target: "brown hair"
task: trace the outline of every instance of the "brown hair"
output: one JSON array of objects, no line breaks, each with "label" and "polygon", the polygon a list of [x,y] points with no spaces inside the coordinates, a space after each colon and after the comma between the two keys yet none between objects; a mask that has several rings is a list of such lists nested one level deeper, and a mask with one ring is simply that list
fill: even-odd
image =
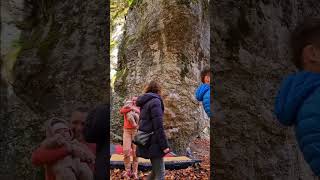
[{"label": "brown hair", "polygon": [[210,75],[211,72],[209,67],[205,67],[201,72],[200,77],[201,77],[201,81],[204,83],[205,76]]},{"label": "brown hair", "polygon": [[147,93],[155,93],[160,95],[162,91],[161,87],[157,82],[153,80],[154,81],[149,82],[149,84],[145,87],[144,92]]},{"label": "brown hair", "polygon": [[303,65],[301,57],[302,55],[303,50],[307,45],[314,44],[320,44],[320,18],[313,17],[309,17],[302,22],[297,25],[291,36],[291,46],[292,54],[293,56],[292,61],[298,69],[303,69]]}]

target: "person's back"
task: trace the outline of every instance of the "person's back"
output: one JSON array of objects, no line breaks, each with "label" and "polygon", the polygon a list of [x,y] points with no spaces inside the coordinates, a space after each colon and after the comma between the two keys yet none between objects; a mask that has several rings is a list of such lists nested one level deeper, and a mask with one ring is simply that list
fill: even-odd
[{"label": "person's back", "polygon": [[143,95],[138,97],[136,105],[141,109],[140,116],[139,127],[139,131],[149,133],[153,132],[149,140],[148,145],[144,146],[138,145],[137,148],[137,156],[145,158],[150,160],[152,166],[152,170],[149,175],[148,179],[155,179],[164,180],[165,176],[165,166],[163,157],[170,151],[168,141],[164,129],[163,120],[164,106],[163,101],[161,97],[161,86],[155,81],[151,81],[146,87]]},{"label": "person's back", "polygon": [[294,63],[301,71],[288,76],[283,81],[275,103],[275,113],[279,122],[284,125],[288,126],[295,125],[295,132],[298,143],[306,161],[310,166],[315,175],[320,176],[320,106],[320,19],[310,18],[310,19],[298,27],[293,34],[292,39],[292,45],[294,56]]}]

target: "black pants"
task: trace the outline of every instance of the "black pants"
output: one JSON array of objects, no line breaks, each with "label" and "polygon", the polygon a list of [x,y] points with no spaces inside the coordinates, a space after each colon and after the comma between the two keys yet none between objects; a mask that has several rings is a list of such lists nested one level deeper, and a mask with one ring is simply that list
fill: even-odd
[{"label": "black pants", "polygon": [[151,173],[147,179],[150,180],[164,180],[165,178],[165,168],[164,159],[162,158],[151,158],[152,169]]}]

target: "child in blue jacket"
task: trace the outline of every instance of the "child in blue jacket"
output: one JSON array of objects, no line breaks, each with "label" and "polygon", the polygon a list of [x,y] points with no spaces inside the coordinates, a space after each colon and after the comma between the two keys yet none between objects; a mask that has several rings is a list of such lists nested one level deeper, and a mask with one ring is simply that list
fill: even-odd
[{"label": "child in blue jacket", "polygon": [[300,71],[285,78],[282,83],[281,87],[276,99],[275,108],[275,113],[277,118],[280,123],[286,126],[294,126],[297,141],[306,161],[309,165],[315,175],[320,176],[320,18],[309,18],[308,20],[298,26],[297,27],[292,35],[291,41],[293,56],[293,62]]},{"label": "child in blue jacket", "polygon": [[205,111],[208,116],[208,117],[212,117],[212,114],[210,108],[210,74],[211,76],[210,68],[205,68],[201,73],[201,79],[202,83],[197,89],[195,93],[195,95],[197,100],[202,102],[203,107]]}]

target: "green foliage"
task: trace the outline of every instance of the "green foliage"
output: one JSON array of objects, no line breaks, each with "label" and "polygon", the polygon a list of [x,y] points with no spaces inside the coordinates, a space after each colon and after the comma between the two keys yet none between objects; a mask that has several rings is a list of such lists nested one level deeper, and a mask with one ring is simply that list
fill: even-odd
[{"label": "green foliage", "polygon": [[117,45],[117,41],[113,39],[111,39],[110,42],[110,49],[112,49],[116,47]]},{"label": "green foliage", "polygon": [[209,8],[210,10],[209,6],[209,2],[207,1],[203,1],[204,11],[206,14],[209,14]]},{"label": "green foliage", "polygon": [[129,4],[129,7],[132,8],[137,5],[141,3],[142,0],[127,0]]},{"label": "green foliage", "polygon": [[[116,28],[119,25],[123,25],[125,22],[125,17],[127,14],[130,8],[131,8],[138,4],[142,0],[111,0],[110,3],[111,25],[110,27],[111,37],[115,34]],[[117,46],[118,42],[117,40],[111,39],[110,44],[111,50]]]},{"label": "green foliage", "polygon": [[110,5],[111,24],[110,29],[111,34],[113,34],[116,26],[124,19],[127,13],[130,6],[134,0],[111,0]]},{"label": "green foliage", "polygon": [[135,0],[127,0],[127,2],[129,6],[129,7],[134,3],[137,1]]},{"label": "green foliage", "polygon": [[[111,0],[110,3],[110,19],[111,23],[110,30],[111,34],[110,45],[110,52],[112,52],[119,46],[121,39],[118,35],[123,31],[123,26],[124,28],[126,18],[125,18],[130,8],[134,6],[137,2],[136,0]],[[112,76],[111,86],[114,87],[114,83],[119,75],[118,71],[114,78]],[[114,56],[112,59],[113,63],[117,63],[117,61]],[[117,65],[113,66],[116,67]]]},{"label": "green foliage", "polygon": [[125,16],[127,15],[129,7],[133,2],[135,0],[111,0],[110,3],[110,18],[111,23],[110,30],[111,34],[110,45],[110,51],[111,51],[118,46],[119,42],[115,39],[113,38],[116,32],[116,27],[120,25],[120,26],[124,24]]}]

